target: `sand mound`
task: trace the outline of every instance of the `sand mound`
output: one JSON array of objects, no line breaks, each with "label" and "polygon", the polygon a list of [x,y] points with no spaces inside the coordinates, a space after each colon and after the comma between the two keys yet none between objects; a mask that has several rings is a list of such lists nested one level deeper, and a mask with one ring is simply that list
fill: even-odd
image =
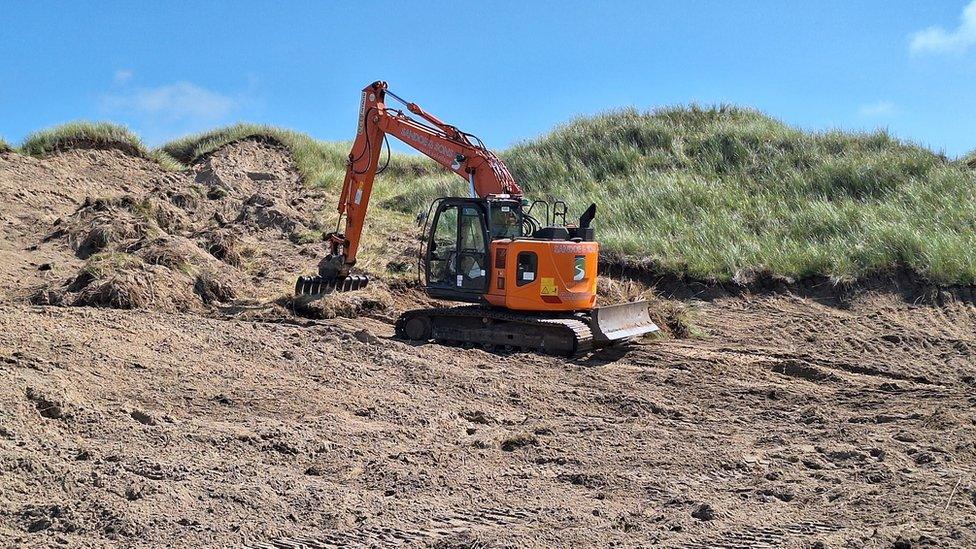
[{"label": "sand mound", "polygon": [[327,195],[303,185],[284,148],[249,139],[228,145],[203,158],[184,173],[160,172],[138,188],[126,186],[127,192],[108,192],[103,196],[87,196],[75,211],[52,222],[52,230],[42,240],[79,260],[71,276],[50,279],[32,294],[35,303],[124,308],[151,308],[166,311],[202,311],[243,300],[271,301],[289,292],[295,276],[309,269],[324,250],[318,236],[320,212],[325,211]]},{"label": "sand mound", "polygon": [[158,164],[147,159],[131,156],[117,150],[73,150],[39,159],[15,153],[0,154],[0,239],[0,301],[23,301],[31,294],[59,279],[63,280],[73,276],[84,261],[59,240],[49,241],[44,239],[64,226],[64,220],[85,204],[87,196],[113,200],[127,194],[142,195],[151,189],[155,180],[165,174]]}]

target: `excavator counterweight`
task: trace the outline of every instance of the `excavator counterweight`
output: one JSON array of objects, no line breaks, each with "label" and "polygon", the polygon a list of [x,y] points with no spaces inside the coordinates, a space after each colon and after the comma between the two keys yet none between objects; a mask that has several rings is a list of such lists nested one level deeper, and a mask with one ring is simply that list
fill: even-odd
[{"label": "excavator counterweight", "polygon": [[[396,336],[419,341],[433,340],[495,348],[516,348],[569,356],[659,330],[649,318],[646,302],[627,303],[600,308],[595,305],[599,246],[591,226],[597,207],[591,204],[576,223],[567,223],[565,202],[528,201],[505,164],[474,135],[464,132],[389,91],[386,83],[378,80],[362,90],[358,131],[350,153],[338,207],[340,227],[344,218],[345,228],[324,236],[329,251],[319,264],[318,275],[298,278],[295,294],[311,296],[363,288],[369,283],[365,275],[353,274],[374,179],[384,169],[378,165],[382,146],[389,135],[397,138],[462,177],[468,183],[469,197],[445,197],[435,200],[428,213],[420,259],[426,292],[434,298],[475,304],[470,306],[421,309],[405,312],[396,323]],[[386,106],[387,97],[402,103],[409,113]]]}]

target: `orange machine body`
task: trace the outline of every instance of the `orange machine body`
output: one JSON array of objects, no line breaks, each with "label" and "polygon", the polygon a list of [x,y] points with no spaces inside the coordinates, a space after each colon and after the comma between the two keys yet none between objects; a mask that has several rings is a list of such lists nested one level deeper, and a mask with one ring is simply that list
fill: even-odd
[{"label": "orange machine body", "polygon": [[526,238],[495,240],[490,245],[490,271],[489,286],[484,299],[492,305],[520,311],[586,311],[595,307],[599,245],[595,242],[552,241]]}]

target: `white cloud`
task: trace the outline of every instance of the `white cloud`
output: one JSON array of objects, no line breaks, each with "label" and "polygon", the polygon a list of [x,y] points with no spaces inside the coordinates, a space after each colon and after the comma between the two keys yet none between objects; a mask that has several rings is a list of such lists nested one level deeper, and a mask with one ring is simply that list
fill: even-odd
[{"label": "white cloud", "polygon": [[133,74],[131,70],[120,69],[115,71],[113,80],[116,85],[122,85],[128,82],[132,78]]},{"label": "white cloud", "polygon": [[255,83],[251,81],[246,88],[230,93],[223,93],[209,89],[188,81],[179,81],[155,87],[146,87],[133,85],[136,76],[131,70],[119,69],[114,76],[111,85],[97,98],[98,106],[106,118],[125,124],[135,131],[150,145],[160,144],[179,136],[206,130],[228,123],[260,105],[259,99],[254,95]]},{"label": "white cloud", "polygon": [[226,118],[238,105],[238,100],[184,81],[171,84],[152,88],[139,88],[126,93],[112,94],[103,97],[103,106],[109,111],[172,121],[211,121]]},{"label": "white cloud", "polygon": [[972,0],[963,10],[959,27],[951,31],[937,26],[930,27],[915,33],[911,36],[910,49],[911,54],[940,53],[962,53],[972,46],[976,44],[976,0]]},{"label": "white cloud", "polygon": [[859,115],[865,117],[884,117],[894,115],[897,111],[896,105],[892,102],[883,100],[872,103],[863,105],[858,110]]}]

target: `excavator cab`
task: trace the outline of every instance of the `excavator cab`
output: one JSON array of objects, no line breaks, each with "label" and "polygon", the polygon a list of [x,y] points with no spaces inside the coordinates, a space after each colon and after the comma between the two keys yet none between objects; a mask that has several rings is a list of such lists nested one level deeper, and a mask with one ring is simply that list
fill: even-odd
[{"label": "excavator cab", "polygon": [[493,240],[518,238],[522,236],[521,202],[517,200],[448,197],[436,200],[431,207],[433,213],[429,227],[425,229],[426,240],[422,254],[424,274],[428,291],[432,297],[474,303],[482,302],[489,286],[491,244]]},{"label": "excavator cab", "polygon": [[[589,208],[578,224],[566,224],[565,204],[557,200],[552,205],[539,199],[525,209],[526,202],[508,197],[490,196],[485,198],[448,197],[435,200],[426,218],[432,221],[424,229],[425,242],[420,255],[421,267],[428,293],[435,298],[492,305],[513,310],[574,312],[590,310],[595,306],[598,250],[590,224],[596,207]],[[541,209],[542,221],[531,214]]]}]

